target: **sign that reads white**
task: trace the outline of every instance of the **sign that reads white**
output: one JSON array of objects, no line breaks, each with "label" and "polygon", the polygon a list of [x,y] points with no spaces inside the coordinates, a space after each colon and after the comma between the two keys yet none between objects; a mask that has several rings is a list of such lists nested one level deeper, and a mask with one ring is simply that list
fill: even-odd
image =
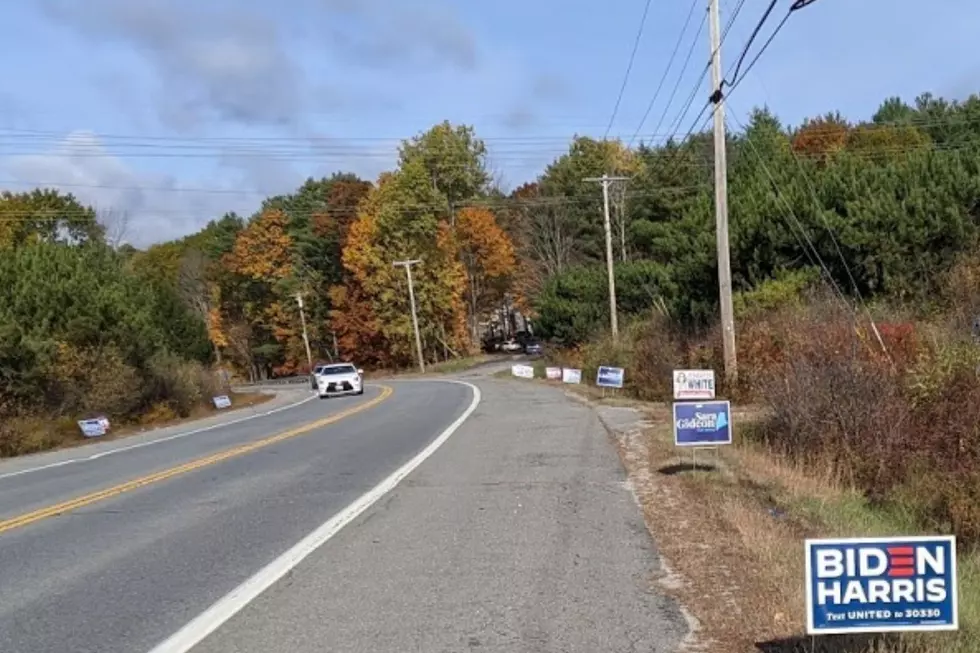
[{"label": "sign that reads white", "polygon": [[512,375],[516,377],[530,379],[534,379],[534,368],[531,366],[519,364],[512,365]]},{"label": "sign that reads white", "polygon": [[674,398],[678,400],[690,399],[694,400],[715,399],[715,378],[713,370],[673,370],[673,384]]}]

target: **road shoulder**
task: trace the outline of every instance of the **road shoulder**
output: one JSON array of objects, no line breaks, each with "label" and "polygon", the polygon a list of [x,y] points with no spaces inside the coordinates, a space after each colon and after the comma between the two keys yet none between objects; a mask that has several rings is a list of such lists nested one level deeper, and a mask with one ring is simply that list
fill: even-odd
[{"label": "road shoulder", "polygon": [[321,651],[326,641],[334,651],[420,651],[451,650],[674,651],[688,629],[680,610],[653,585],[661,574],[655,549],[608,435],[591,408],[571,401],[556,389],[492,380],[478,381],[484,401],[451,439],[398,487],[204,641],[195,651]]},{"label": "road shoulder", "polygon": [[75,446],[8,458],[0,459],[0,476],[38,467],[61,464],[76,459],[100,455],[114,450],[141,446],[175,437],[194,434],[249,420],[291,408],[313,398],[312,393],[304,386],[303,388],[259,389],[250,392],[272,395],[271,399],[255,405],[246,406],[169,426],[150,428],[134,433],[127,433],[124,437],[105,439],[95,438]]}]

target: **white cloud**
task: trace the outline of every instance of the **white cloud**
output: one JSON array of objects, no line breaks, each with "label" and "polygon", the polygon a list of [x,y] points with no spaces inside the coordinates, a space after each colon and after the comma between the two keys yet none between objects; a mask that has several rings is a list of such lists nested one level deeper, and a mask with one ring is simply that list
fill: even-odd
[{"label": "white cloud", "polygon": [[120,219],[127,222],[123,240],[139,247],[183,236],[198,230],[208,222],[232,210],[247,214],[258,206],[262,198],[254,193],[237,192],[231,187],[212,182],[203,188],[209,192],[197,190],[182,190],[174,176],[135,170],[110,152],[94,133],[76,130],[48,152],[10,157],[0,163],[3,178],[20,183],[2,185],[14,192],[23,192],[39,186],[57,188],[65,193],[71,193],[83,203],[92,206],[111,230],[118,229]]}]

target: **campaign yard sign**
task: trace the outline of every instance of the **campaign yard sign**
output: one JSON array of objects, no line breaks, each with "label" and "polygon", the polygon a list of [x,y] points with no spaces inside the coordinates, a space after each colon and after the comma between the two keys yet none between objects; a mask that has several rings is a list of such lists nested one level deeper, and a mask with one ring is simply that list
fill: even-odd
[{"label": "campaign yard sign", "polygon": [[713,400],[715,396],[715,376],[713,370],[673,370],[673,382],[674,400]]},{"label": "campaign yard sign", "polygon": [[619,389],[623,387],[624,381],[624,368],[600,366],[598,369],[596,382],[597,386],[602,387],[614,388]]},{"label": "campaign yard sign", "polygon": [[108,420],[104,418],[99,418],[83,420],[78,421],[78,425],[84,437],[98,437],[106,435],[108,428]]},{"label": "campaign yard sign", "polygon": [[230,399],[227,395],[222,395],[213,397],[213,403],[216,409],[224,409],[230,407],[232,403]]},{"label": "campaign yard sign", "polygon": [[570,368],[562,368],[562,382],[570,384],[581,384],[582,371],[580,369]]},{"label": "campaign yard sign", "polygon": [[677,402],[673,403],[673,421],[675,446],[707,447],[732,443],[732,434],[729,401],[713,401],[697,403]]},{"label": "campaign yard sign", "polygon": [[549,380],[561,380],[562,376],[562,368],[558,367],[546,367],[546,378]]},{"label": "campaign yard sign", "polygon": [[909,631],[941,631],[958,629],[958,622],[955,536],[908,537],[883,538],[817,539],[805,541],[807,634],[875,633]]},{"label": "campaign yard sign", "polygon": [[516,364],[512,366],[512,375],[520,378],[533,379],[534,377],[534,367],[520,364]]}]

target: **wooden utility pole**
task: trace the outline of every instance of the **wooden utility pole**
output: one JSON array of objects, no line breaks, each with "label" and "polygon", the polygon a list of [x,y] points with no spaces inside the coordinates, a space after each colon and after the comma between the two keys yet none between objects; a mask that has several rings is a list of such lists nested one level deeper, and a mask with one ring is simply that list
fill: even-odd
[{"label": "wooden utility pole", "polygon": [[727,163],[724,96],[721,87],[723,78],[720,48],[720,20],[718,0],[709,0],[709,10],[712,87],[714,91],[711,97],[713,104],[714,168],[717,260],[719,284],[719,298],[723,343],[725,375],[728,384],[737,381],[737,365],[733,308],[728,219],[727,190]]},{"label": "wooden utility pole", "polygon": [[618,322],[614,272],[613,250],[611,228],[609,197],[609,184],[618,181],[628,181],[628,177],[612,177],[604,173],[602,177],[584,178],[584,182],[598,182],[602,184],[604,209],[604,223],[607,269],[609,293],[611,334],[614,344],[618,339]]},{"label": "wooden utility pole", "polygon": [[297,303],[298,303],[302,327],[302,333],[310,372],[312,373],[313,365],[311,352],[305,319],[305,318],[302,294],[297,292],[296,297]]},{"label": "wooden utility pole", "polygon": [[411,260],[397,261],[392,264],[396,267],[404,267],[407,276],[411,313],[414,331],[418,361],[419,368],[421,373],[425,373],[425,368],[420,333],[417,316],[412,277],[411,270],[412,266],[421,262],[420,258]]}]

